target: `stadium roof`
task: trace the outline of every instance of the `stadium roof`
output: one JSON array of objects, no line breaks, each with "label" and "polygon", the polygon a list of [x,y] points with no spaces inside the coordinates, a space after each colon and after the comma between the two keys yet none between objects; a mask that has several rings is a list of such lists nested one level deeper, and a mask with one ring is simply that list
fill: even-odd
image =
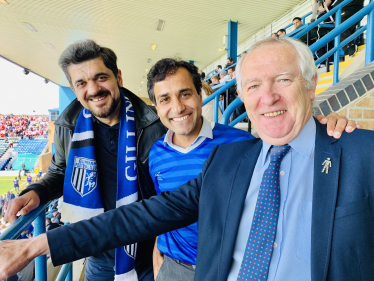
[{"label": "stadium roof", "polygon": [[[189,0],[130,1],[120,0],[40,0],[36,1],[0,0],[0,55],[62,86],[68,86],[68,82],[57,65],[58,57],[67,46],[75,41],[90,38],[102,45],[113,49],[119,58],[118,64],[123,74],[125,86],[141,96],[147,97],[146,84],[146,71],[158,60],[165,57],[179,57],[185,60],[193,60],[201,69],[224,54],[217,49],[222,47],[223,36],[227,34],[227,22],[230,20],[239,22],[238,44],[243,41],[264,26],[275,20],[302,1],[289,0],[247,1],[239,0],[223,1]],[[166,20],[162,31],[155,30],[159,19]],[[151,50],[151,44],[156,44],[156,50]]]}]

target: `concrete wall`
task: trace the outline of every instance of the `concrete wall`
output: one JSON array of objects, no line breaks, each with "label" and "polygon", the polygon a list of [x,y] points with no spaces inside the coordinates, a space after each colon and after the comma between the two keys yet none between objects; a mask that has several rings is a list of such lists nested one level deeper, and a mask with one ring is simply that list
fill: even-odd
[{"label": "concrete wall", "polygon": [[47,172],[47,170],[50,164],[51,164],[52,152],[48,152],[39,156],[39,171],[40,169],[44,172],[43,173]]},{"label": "concrete wall", "polygon": [[48,152],[52,152],[52,145],[54,140],[54,136],[55,130],[54,122],[49,122],[48,125]]}]

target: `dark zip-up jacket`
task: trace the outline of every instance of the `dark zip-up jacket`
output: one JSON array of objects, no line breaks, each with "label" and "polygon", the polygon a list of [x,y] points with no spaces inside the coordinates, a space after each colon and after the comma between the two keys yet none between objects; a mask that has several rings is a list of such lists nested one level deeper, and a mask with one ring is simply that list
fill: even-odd
[{"label": "dark zip-up jacket", "polygon": [[[64,111],[61,115],[55,122],[55,133],[54,137],[55,153],[52,158],[48,171],[41,180],[36,183],[32,184],[20,194],[22,195],[31,190],[34,190],[39,195],[41,203],[44,203],[62,196],[65,173],[72,138],[78,117],[81,111],[82,106],[78,100],[74,100]],[[143,199],[147,199],[156,194],[153,182],[149,174],[148,161],[148,155],[153,143],[166,133],[166,129],[160,121],[154,111],[135,95],[125,88],[120,89],[130,100],[133,106],[135,118],[135,122],[137,154],[137,175],[139,200]],[[138,244],[136,263],[135,267],[140,281],[144,281],[153,280],[152,259],[152,255],[154,239],[151,239]],[[70,237],[64,237],[65,240]]]},{"label": "dark zip-up jacket", "polygon": [[[78,100],[74,100],[64,111],[61,115],[55,122],[55,134],[54,139],[55,153],[52,158],[48,171],[41,180],[36,183],[30,185],[21,195],[33,189],[39,195],[41,203],[44,203],[62,196],[65,173],[71,142],[77,120],[82,108],[82,106]],[[156,194],[153,182],[149,174],[148,161],[148,155],[153,143],[166,133],[166,129],[160,121],[158,117],[150,107],[145,104],[142,100],[125,88],[121,88],[122,92],[129,98],[134,108],[137,152],[137,166],[139,199],[147,199]]]}]

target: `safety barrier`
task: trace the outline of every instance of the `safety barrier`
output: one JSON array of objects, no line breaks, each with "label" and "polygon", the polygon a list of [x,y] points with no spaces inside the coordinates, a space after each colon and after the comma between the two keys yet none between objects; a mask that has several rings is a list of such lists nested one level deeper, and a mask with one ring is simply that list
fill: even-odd
[{"label": "safety barrier", "polygon": [[[39,205],[36,209],[32,210],[28,215],[19,217],[13,224],[0,235],[0,241],[7,240],[13,240],[18,238],[25,229],[34,221],[34,238],[46,232],[46,227],[45,223],[46,215],[46,208],[52,203],[50,202],[43,204]],[[47,276],[46,255],[35,258],[35,281],[47,281]],[[63,266],[62,267],[56,280],[62,281],[63,280],[68,281],[72,281],[72,264],[70,263]]]},{"label": "safety barrier", "polygon": [[[288,34],[287,37],[291,37],[297,39],[306,34],[319,25],[327,18],[335,14],[335,27],[328,33],[310,46],[310,50],[314,52],[326,45],[330,41],[334,40],[334,47],[316,61],[316,65],[317,65],[332,55],[334,55],[333,85],[339,81],[339,56],[341,48],[366,31],[366,39],[365,66],[374,60],[374,11],[374,2],[373,0],[366,6],[341,24],[341,13],[343,7],[353,0],[346,0],[312,23],[310,23]],[[220,123],[233,126],[247,117],[247,113],[242,114],[229,124],[229,118],[236,108],[244,103],[237,97],[225,110],[222,115]],[[340,42],[340,34],[356,23],[363,19],[367,15],[368,17],[366,25],[361,27],[353,34],[347,38],[342,42]],[[228,83],[219,89],[220,93],[224,92],[229,88],[236,83],[236,79],[232,79],[230,85]],[[214,116],[218,116],[218,101],[216,106],[214,104]],[[326,27],[331,27],[331,25],[323,25]],[[207,103],[204,99],[204,105]],[[304,16],[304,18],[309,15],[309,14]],[[209,97],[209,98],[216,93],[216,92]],[[214,98],[209,99],[208,102]]]}]

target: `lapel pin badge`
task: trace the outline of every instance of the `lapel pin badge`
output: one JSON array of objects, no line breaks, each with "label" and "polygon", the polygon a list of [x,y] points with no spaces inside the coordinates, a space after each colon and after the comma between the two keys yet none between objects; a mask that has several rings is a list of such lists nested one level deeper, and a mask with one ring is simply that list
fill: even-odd
[{"label": "lapel pin badge", "polygon": [[328,157],[322,164],[323,167],[322,172],[323,173],[324,173],[328,174],[329,170],[329,168],[333,167],[332,166],[332,162],[330,158]]}]

